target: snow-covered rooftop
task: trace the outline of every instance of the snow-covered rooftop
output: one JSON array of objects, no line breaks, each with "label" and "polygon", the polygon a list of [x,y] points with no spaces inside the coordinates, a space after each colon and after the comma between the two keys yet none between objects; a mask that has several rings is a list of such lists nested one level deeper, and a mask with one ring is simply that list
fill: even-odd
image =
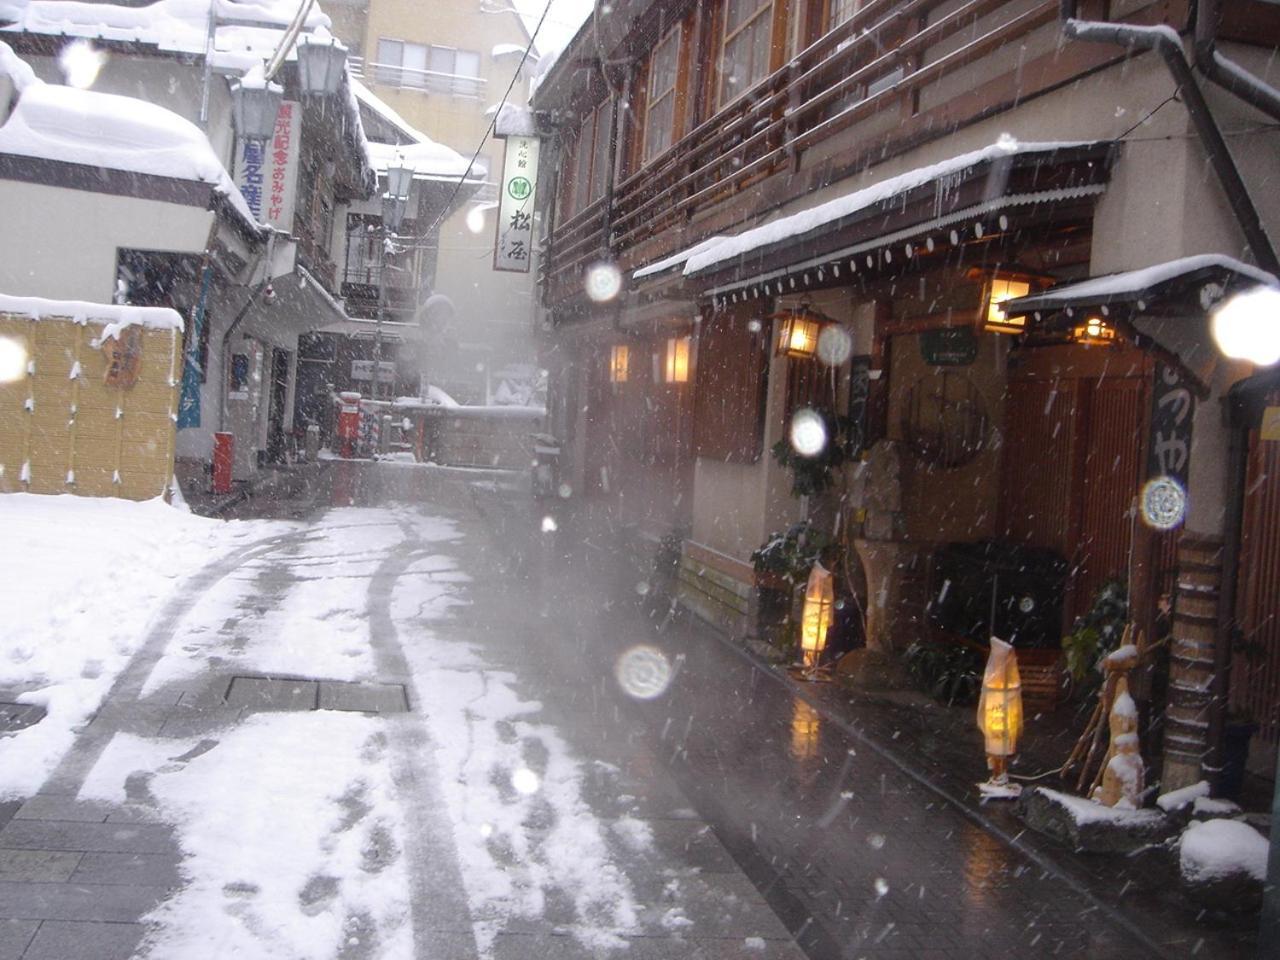
[{"label": "snow-covered rooftop", "polygon": [[1277,279],[1263,270],[1223,254],[1202,254],[1160,263],[1136,270],[1106,275],[1074,283],[1063,284],[1046,291],[1007,302],[1002,306],[1006,313],[1021,314],[1079,303],[1099,303],[1133,298],[1160,285],[1200,272],[1216,270],[1236,274],[1261,284],[1276,285]]},{"label": "snow-covered rooftop", "polygon": [[[8,15],[15,21],[4,30],[148,44],[169,52],[203,54],[206,48],[209,12],[212,3],[218,19],[214,48],[214,66],[239,72],[270,57],[276,48],[283,31],[297,11],[297,0],[158,0],[143,7],[67,0],[30,0],[24,4],[10,1]],[[329,17],[313,6],[303,27],[307,32],[332,25]],[[7,12],[0,6],[0,20]]]},{"label": "snow-covered rooftop", "polygon": [[[373,168],[380,173],[384,172],[398,155],[415,170],[415,179],[440,180],[454,180],[468,173],[468,159],[452,149],[435,141],[414,127],[357,79],[351,77],[351,88],[358,102],[393,126],[411,143],[391,144],[368,141],[368,150]],[[482,181],[486,174],[485,166],[478,161],[471,166],[469,178]]]},{"label": "snow-covered rooftop", "polygon": [[799,238],[896,196],[929,183],[960,174],[968,168],[1010,157],[1092,146],[1090,142],[1021,142],[1003,135],[996,143],[937,163],[917,168],[829,201],[725,238],[714,244],[705,244],[697,252],[689,251],[684,270],[686,276],[714,269],[727,261],[770,246]]},{"label": "snow-covered rooftop", "polygon": [[8,77],[12,84],[14,90],[20,92],[32,84],[37,83],[37,79],[31,67],[14,53],[12,49],[5,43],[0,40],[0,74]]},{"label": "snow-covered rooftop", "polygon": [[143,100],[34,81],[27,84],[7,121],[0,128],[0,153],[80,164],[109,169],[208,183],[227,199],[248,226],[259,227],[248,206],[214,152],[202,130],[166,108]]}]

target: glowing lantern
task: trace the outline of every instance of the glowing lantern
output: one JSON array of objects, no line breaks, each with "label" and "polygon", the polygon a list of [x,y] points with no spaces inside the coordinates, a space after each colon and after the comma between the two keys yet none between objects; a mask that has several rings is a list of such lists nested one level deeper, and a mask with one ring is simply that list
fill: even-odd
[{"label": "glowing lantern", "polygon": [[684,383],[688,381],[689,371],[689,359],[691,338],[687,336],[668,338],[666,348],[665,379],[666,383]]},{"label": "glowing lantern", "polygon": [[801,647],[805,674],[811,678],[816,674],[820,657],[826,645],[828,631],[831,625],[834,602],[833,575],[818,562],[812,569],[806,587],[801,624]]},{"label": "glowing lantern", "polygon": [[1116,330],[1100,317],[1090,315],[1084,323],[1072,329],[1072,339],[1079,343],[1090,344],[1106,344],[1115,340]]},{"label": "glowing lantern", "polygon": [[983,304],[983,329],[988,332],[1019,334],[1025,331],[1026,317],[1008,317],[1000,305],[1006,301],[1026,296],[1031,292],[1031,283],[1025,278],[997,274],[989,279],[986,286]]},{"label": "glowing lantern", "polygon": [[629,373],[629,349],[627,345],[618,344],[611,347],[610,365],[609,370],[611,383],[622,383],[627,382]]},{"label": "glowing lantern", "polygon": [[977,716],[978,725],[984,736],[990,780],[981,786],[984,795],[1010,797],[1018,795],[1020,788],[1008,781],[1008,761],[1017,751],[1017,742],[1023,728],[1023,716],[1021,686],[1015,651],[1009,643],[992,636],[990,644],[990,652],[983,676],[982,689]]},{"label": "glowing lantern", "polygon": [[780,321],[777,345],[777,354],[799,359],[812,359],[817,351],[819,337],[826,318],[808,309],[807,305],[802,305],[799,309],[787,311],[774,316]]}]

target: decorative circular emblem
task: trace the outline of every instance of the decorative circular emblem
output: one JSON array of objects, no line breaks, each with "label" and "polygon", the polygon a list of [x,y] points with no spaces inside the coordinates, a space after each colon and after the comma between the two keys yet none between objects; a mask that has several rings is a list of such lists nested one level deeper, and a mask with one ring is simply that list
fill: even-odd
[{"label": "decorative circular emblem", "polygon": [[1021,598],[1018,603],[1019,611],[1025,614],[1029,614],[1034,610],[1036,605],[1034,598],[1028,595]]},{"label": "decorative circular emblem", "polygon": [[1147,482],[1142,490],[1141,497],[1142,513],[1144,521],[1153,528],[1159,530],[1170,530],[1181,524],[1185,516],[1187,501],[1186,491],[1177,480],[1169,476],[1159,476]]},{"label": "decorative circular emblem", "polygon": [[532,186],[530,181],[524,177],[515,177],[508,183],[508,193],[513,199],[520,200],[526,199],[532,191]]}]

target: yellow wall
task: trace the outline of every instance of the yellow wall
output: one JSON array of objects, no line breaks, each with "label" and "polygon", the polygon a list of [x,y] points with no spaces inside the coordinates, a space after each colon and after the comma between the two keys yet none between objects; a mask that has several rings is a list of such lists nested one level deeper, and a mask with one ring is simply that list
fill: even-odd
[{"label": "yellow wall", "polygon": [[[177,330],[142,328],[142,355],[138,379],[132,387],[108,387],[104,382],[107,358],[95,342],[103,334],[103,320],[78,323],[70,319],[46,318],[34,321],[24,314],[0,313],[0,335],[22,342],[33,364],[27,377],[0,386],[0,492],[71,493],[92,496],[113,496],[141,500],[164,495],[172,476],[180,335]],[[24,464],[28,465],[28,480],[23,479]]]}]

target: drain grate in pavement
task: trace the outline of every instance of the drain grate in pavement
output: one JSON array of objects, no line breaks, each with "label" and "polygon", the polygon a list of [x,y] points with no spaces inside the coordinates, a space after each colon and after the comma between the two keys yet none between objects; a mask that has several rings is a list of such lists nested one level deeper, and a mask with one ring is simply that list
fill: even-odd
[{"label": "drain grate in pavement", "polygon": [[9,735],[36,724],[47,714],[43,707],[33,704],[11,703],[0,703],[0,736]]},{"label": "drain grate in pavement", "polygon": [[302,678],[251,676],[236,676],[231,679],[225,698],[227,705],[257,711],[297,711],[330,710],[369,713],[385,713],[404,712],[408,710],[407,694],[402,684],[333,681]]}]

